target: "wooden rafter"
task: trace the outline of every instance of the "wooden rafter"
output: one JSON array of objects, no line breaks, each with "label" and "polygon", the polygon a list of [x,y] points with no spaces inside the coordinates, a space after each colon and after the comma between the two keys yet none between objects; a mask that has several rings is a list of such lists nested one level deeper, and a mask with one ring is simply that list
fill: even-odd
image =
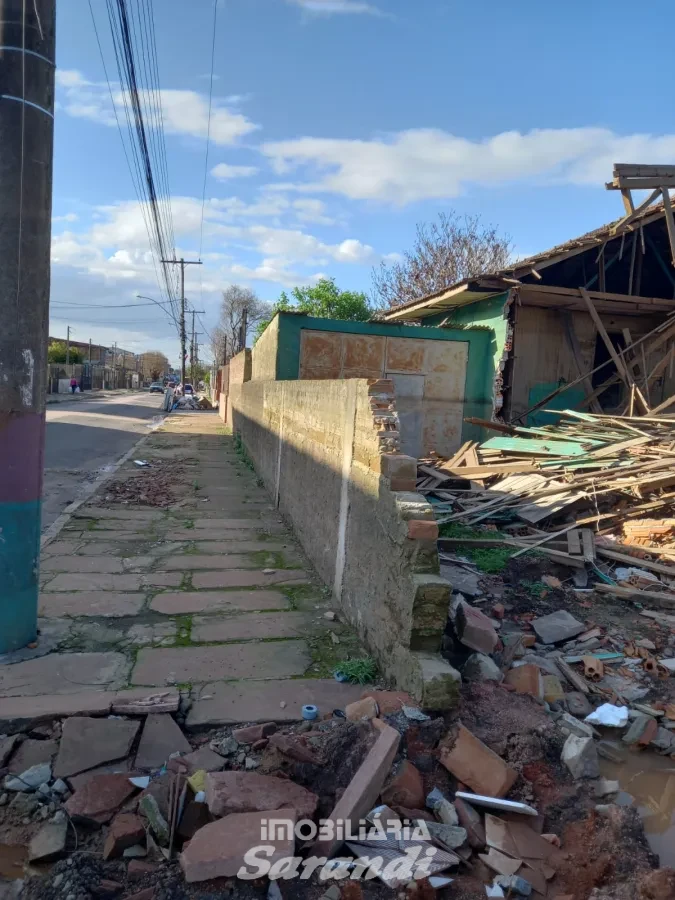
[{"label": "wooden rafter", "polygon": [[[675,220],[671,204],[669,189],[675,186],[675,166],[664,166],[621,164],[614,164],[613,181],[605,184],[608,190],[620,190],[627,214],[612,228],[611,233],[615,235],[628,228],[638,215],[643,212],[659,197],[663,198],[664,211],[671,252],[672,263],[675,267]],[[631,194],[631,190],[651,190],[651,194],[636,209]]]}]

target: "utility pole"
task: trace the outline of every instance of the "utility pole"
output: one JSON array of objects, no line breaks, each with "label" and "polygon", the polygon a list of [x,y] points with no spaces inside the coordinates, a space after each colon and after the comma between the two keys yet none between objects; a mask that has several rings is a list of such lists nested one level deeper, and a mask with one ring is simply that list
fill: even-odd
[{"label": "utility pole", "polygon": [[0,358],[0,654],[16,650],[37,639],[38,564],[39,560],[43,466],[50,267],[54,84],[55,0],[2,0],[0,30],[0,133],[2,145],[0,160]]},{"label": "utility pole", "polygon": [[247,337],[248,321],[248,310],[246,306],[242,311],[242,317],[239,336],[239,346],[238,351],[240,352],[245,349]]},{"label": "utility pole", "polygon": [[89,358],[89,363],[91,366],[92,358],[92,341],[93,340],[89,339],[89,355],[88,360]]},{"label": "utility pole", "polygon": [[191,375],[191,380],[194,387],[195,363],[195,312],[196,311],[192,310],[192,332],[190,353]]},{"label": "utility pole", "polygon": [[182,258],[180,260],[174,259],[170,260],[162,259],[161,262],[167,264],[175,264],[180,265],[180,274],[181,294],[180,301],[181,305],[179,325],[181,349],[181,383],[185,384],[186,336],[185,313],[185,302],[186,302],[184,285],[185,279],[184,274],[186,265],[201,265],[202,261],[187,261]]},{"label": "utility pole", "polygon": [[67,330],[66,353],[66,366],[68,366],[70,362],[70,330],[71,330],[70,326],[67,326]]}]

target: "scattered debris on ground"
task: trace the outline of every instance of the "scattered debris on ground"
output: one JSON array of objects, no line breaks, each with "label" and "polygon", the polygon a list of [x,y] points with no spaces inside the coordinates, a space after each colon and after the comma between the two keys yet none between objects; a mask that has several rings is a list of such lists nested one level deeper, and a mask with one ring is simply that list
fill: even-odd
[{"label": "scattered debris on ground", "polygon": [[[594,415],[565,409],[560,424],[533,428],[470,420],[501,433],[479,445],[469,440],[451,460],[423,460],[418,469],[418,488],[434,505],[443,534],[442,549],[449,552],[460,543],[475,553],[500,550],[511,555],[523,555],[533,551],[575,571],[580,584],[589,576],[596,590],[618,597],[643,601],[647,607],[675,608],[675,517],[675,491],[668,490],[675,482],[675,420],[666,416],[645,417]],[[466,527],[491,531],[473,534]]]},{"label": "scattered debris on ground", "polygon": [[[498,638],[487,655],[466,644],[468,672],[458,710],[429,717],[404,693],[370,689],[344,710],[321,710],[318,718],[283,726],[268,721],[193,733],[183,730],[188,703],[175,689],[135,702],[126,715],[70,717],[61,721],[32,723],[0,740],[0,763],[6,773],[0,801],[0,869],[8,897],[45,900],[118,897],[139,900],[176,900],[189,897],[286,898],[341,900],[394,896],[411,900],[492,897],[614,897],[629,888],[631,897],[673,896],[646,892],[671,877],[649,850],[636,810],[614,804],[619,784],[599,776],[600,734],[584,710],[569,712],[565,690],[551,703],[543,699],[550,677],[565,683],[564,660],[588,709],[600,699],[592,721],[607,722],[608,697],[601,681],[589,681],[575,660],[577,645],[589,639],[565,617],[543,617],[522,634],[536,634],[545,624],[550,641],[556,618],[565,635],[561,649],[552,642],[533,647]],[[675,736],[673,711],[651,702],[630,702],[610,728],[624,735],[621,750],[605,740],[612,754],[631,753],[641,746],[668,753],[664,735]],[[456,641],[477,644],[493,625],[481,612],[455,596]],[[260,846],[268,847],[255,861],[245,855]],[[287,823],[271,834],[273,818]],[[253,877],[237,878],[243,866]],[[477,665],[482,654],[493,666]]]},{"label": "scattered debris on ground", "polygon": [[[558,429],[509,429],[508,445],[468,447],[452,461],[421,464],[421,489],[435,503],[447,534],[440,541],[442,570],[454,587],[441,652],[463,675],[457,707],[430,716],[405,693],[370,687],[344,709],[320,709],[292,724],[258,721],[188,732],[189,692],[171,688],[112,707],[113,714],[3,723],[7,733],[0,737],[0,896],[30,900],[178,900],[231,897],[241,900],[476,900],[487,897],[544,897],[553,900],[662,900],[675,896],[675,870],[659,866],[637,809],[624,801],[632,779],[621,774],[637,758],[645,768],[675,757],[675,616],[650,608],[670,593],[671,521],[646,519],[655,509],[668,513],[667,470],[675,451],[675,421],[572,415]],[[134,491],[169,490],[152,458],[105,499],[138,503]],[[664,786],[658,810],[665,834],[671,826],[673,793]],[[342,664],[335,678],[369,679],[363,660],[358,671]],[[601,586],[612,589],[592,600]]]},{"label": "scattered debris on ground", "polygon": [[124,480],[118,479],[108,482],[105,486],[103,499],[105,503],[140,504],[144,506],[167,508],[175,506],[178,496],[178,489],[182,481],[187,477],[185,467],[178,465],[167,466],[163,460],[143,460],[144,465],[139,467],[139,472],[133,476],[127,475]]}]

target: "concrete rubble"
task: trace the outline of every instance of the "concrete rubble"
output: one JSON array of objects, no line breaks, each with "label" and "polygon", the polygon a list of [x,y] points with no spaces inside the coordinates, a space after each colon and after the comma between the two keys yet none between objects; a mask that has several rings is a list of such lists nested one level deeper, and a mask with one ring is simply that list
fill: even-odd
[{"label": "concrete rubble", "polygon": [[[489,737],[489,722],[471,704],[490,702],[495,715],[516,705],[520,714],[535,714],[536,727],[516,726],[513,737],[526,742],[535,731],[549,748],[558,747],[561,763],[552,776],[580,804],[592,816],[596,802],[611,812],[619,783],[599,776],[597,729],[567,712],[547,713],[536,682],[542,670],[532,663],[506,670],[535,679],[526,690],[491,677],[503,656],[485,657],[467,648],[467,695],[450,715],[423,715],[407,695],[382,689],[368,690],[345,710],[322,710],[315,721],[247,723],[186,733],[175,713],[72,717],[24,725],[24,730],[4,737],[7,798],[19,778],[21,804],[0,806],[0,836],[17,821],[12,809],[20,809],[28,852],[27,898],[40,897],[39,884],[64,885],[62,866],[73,858],[76,834],[87,841],[98,867],[78,876],[90,879],[87,897],[162,897],[153,885],[187,883],[207,892],[214,879],[236,880],[252,847],[268,844],[270,864],[302,866],[308,857],[383,857],[375,882],[393,895],[411,881],[391,874],[417,848],[434,859],[422,879],[437,897],[453,897],[453,885],[481,887],[484,896],[561,897],[575,882],[559,818],[548,827],[546,807],[534,802],[522,751],[504,756],[504,744]],[[303,842],[292,832],[296,822],[367,822],[357,839],[344,840],[338,833]],[[673,733],[656,722],[668,721],[662,709],[642,703],[633,713],[626,734],[634,743],[646,732],[645,722],[654,722],[657,740]],[[26,760],[37,752],[31,742],[43,742],[45,755],[58,760],[54,772],[47,761],[13,776],[11,759]],[[274,881],[280,897],[305,897],[303,881]],[[271,818],[289,822],[291,830],[268,836],[264,830]],[[333,885],[336,900],[351,898],[341,881]],[[55,867],[44,875],[29,868],[46,861]],[[122,766],[124,771],[104,772],[106,767]],[[368,881],[358,896],[369,897]]]}]

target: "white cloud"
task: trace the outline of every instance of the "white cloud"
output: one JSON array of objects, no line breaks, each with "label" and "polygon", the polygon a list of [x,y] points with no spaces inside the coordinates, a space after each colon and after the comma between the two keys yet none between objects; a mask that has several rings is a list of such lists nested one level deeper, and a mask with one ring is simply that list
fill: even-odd
[{"label": "white cloud", "polygon": [[359,14],[382,15],[381,11],[369,3],[358,0],[289,0],[287,1],[309,12],[328,15],[333,14]]},{"label": "white cloud", "polygon": [[[57,70],[56,79],[61,109],[73,117],[84,118],[109,126],[115,126],[116,122],[107,84],[87,80],[77,70]],[[206,138],[208,122],[208,99],[202,94],[188,90],[162,89],[159,93],[161,97],[161,109],[165,133]],[[242,114],[229,110],[223,101],[215,97],[212,104],[210,134],[212,142],[221,145],[230,145],[259,127]],[[113,85],[113,96],[121,122],[125,121],[123,99],[118,87]],[[154,109],[154,98],[148,95],[141,98]]]},{"label": "white cloud", "polygon": [[220,180],[226,180],[241,177],[246,177],[254,175],[259,171],[257,167],[232,165],[225,163],[220,163],[213,168],[210,172],[212,176]]},{"label": "white cloud", "polygon": [[372,263],[379,258],[373,248],[355,239],[349,239],[337,244],[328,244],[321,241],[314,236],[298,230],[276,228],[260,225],[255,225],[243,230],[243,237],[250,239],[261,253],[274,257],[284,257],[310,264],[321,263],[331,259],[337,262],[348,263]]},{"label": "white cloud", "polygon": [[289,288],[314,284],[323,277],[322,273],[317,273],[310,275],[305,275],[290,269],[291,262],[280,258],[264,258],[258,266],[251,267],[240,264],[233,264],[229,270],[234,280],[261,281],[276,283]]},{"label": "white cloud", "polygon": [[314,198],[302,198],[292,201],[292,207],[298,220],[302,222],[328,225],[332,225],[336,223],[336,219],[326,214],[326,205],[321,200]]},{"label": "white cloud", "polygon": [[71,223],[78,220],[78,215],[74,213],[68,213],[68,214],[57,216],[52,216],[52,223],[63,222],[67,222]]},{"label": "white cloud", "polygon": [[[291,202],[283,195],[276,194],[247,205],[235,197],[222,200],[207,200],[204,210],[204,235],[206,251],[203,255],[204,265],[200,271],[203,289],[217,291],[224,277],[244,278],[278,282],[284,285],[311,283],[320,276],[315,273],[301,273],[300,268],[315,268],[332,263],[365,265],[377,262],[381,257],[372,247],[354,238],[328,243],[299,228],[287,228],[250,221],[252,217],[274,216],[283,210],[295,215],[295,201]],[[136,201],[127,201],[112,205],[99,207],[94,211],[98,217],[85,232],[63,231],[52,240],[52,260],[56,267],[70,268],[101,279],[108,284],[131,285],[141,291],[156,290],[156,270],[149,247],[143,209]],[[179,255],[193,256],[195,243],[200,232],[202,207],[200,198],[173,197],[172,207],[176,241],[186,248],[178,250]],[[252,265],[241,260],[242,254],[260,256],[260,263]],[[310,204],[309,211],[316,214],[322,207]]]},{"label": "white cloud", "polygon": [[522,134],[516,131],[504,132],[481,141],[473,141],[436,129],[418,129],[401,132],[386,139],[358,140],[303,137],[299,139],[263,144],[262,149],[280,175],[301,168],[309,180],[303,183],[276,185],[281,190],[337,193],[353,199],[381,201],[399,205],[426,199],[444,199],[460,195],[470,184],[488,187],[511,182],[552,183],[601,186],[610,177],[613,163],[624,160],[647,159],[652,163],[670,162],[675,154],[675,135],[638,134],[623,136],[604,128],[583,127],[566,129],[541,129]]}]

